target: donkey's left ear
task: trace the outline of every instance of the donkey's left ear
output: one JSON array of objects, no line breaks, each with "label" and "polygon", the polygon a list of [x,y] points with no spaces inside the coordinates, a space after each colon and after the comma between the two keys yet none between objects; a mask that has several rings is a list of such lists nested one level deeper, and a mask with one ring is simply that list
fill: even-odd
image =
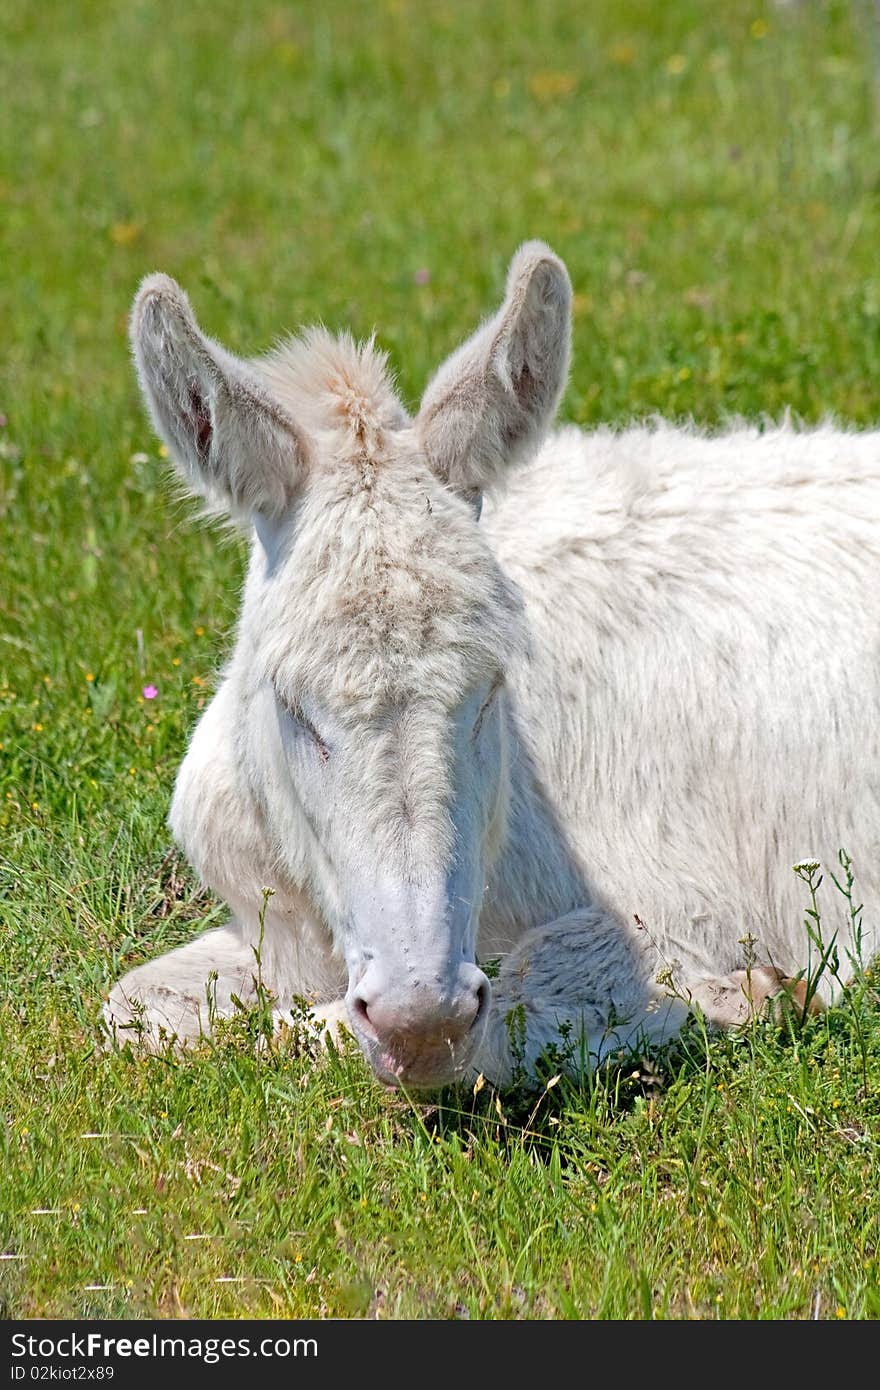
[{"label": "donkey's left ear", "polygon": [[445,362],[427,388],[416,423],[422,446],[435,473],[456,490],[472,494],[490,486],[508,466],[534,453],[552,422],[568,377],[571,329],[571,285],[565,266],[546,244],[535,241],[524,244],[514,256],[508,273],[506,295],[500,310]]}]

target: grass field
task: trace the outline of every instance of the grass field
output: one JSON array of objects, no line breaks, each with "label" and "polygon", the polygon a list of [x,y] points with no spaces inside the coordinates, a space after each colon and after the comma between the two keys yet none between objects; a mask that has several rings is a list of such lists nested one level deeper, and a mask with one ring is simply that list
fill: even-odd
[{"label": "grass field", "polygon": [[[414,403],[431,369],[498,298],[509,254],[527,236],[545,237],[567,261],[576,289],[574,372],[561,414],[586,425],[658,412],[715,423],[730,413],[876,421],[880,396],[880,37],[873,4],[541,0],[236,5],[230,0],[5,0],[0,17],[0,325],[0,846],[0,1309],[5,1316],[328,1316],[535,1318],[864,1318],[880,1316],[880,1000],[869,979],[839,1008],[795,1034],[763,1026],[708,1043],[697,1027],[668,1055],[580,1085],[564,1082],[532,1097],[450,1092],[430,1105],[380,1090],[354,1052],[314,1062],[301,1045],[256,1048],[252,1019],[186,1060],[99,1054],[96,1021],[102,992],[120,971],[223,917],[172,849],[164,822],[177,763],[228,645],[245,554],[242,542],[219,539],[173,501],[127,358],[126,313],[140,276],[161,267],[188,287],[204,327],[246,354],[306,320],[380,334]],[[818,897],[829,924],[844,906],[826,879]]]}]

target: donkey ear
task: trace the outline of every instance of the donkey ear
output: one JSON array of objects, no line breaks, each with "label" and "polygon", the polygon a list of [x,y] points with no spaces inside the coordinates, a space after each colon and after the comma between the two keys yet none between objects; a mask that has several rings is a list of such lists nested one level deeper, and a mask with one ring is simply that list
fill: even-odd
[{"label": "donkey ear", "polygon": [[472,494],[493,483],[505,468],[534,452],[551,424],[567,379],[571,332],[571,284],[564,264],[543,242],[526,242],[514,256],[508,273],[506,295],[500,310],[445,362],[427,388],[416,423],[425,452],[435,473],[457,490]]},{"label": "donkey ear", "polygon": [[309,441],[262,385],[254,370],[201,333],[184,292],[171,277],[155,273],[144,280],[134,301],[130,325],[132,347],[140,384],[155,427],[167,446],[189,488],[238,517],[258,512],[267,517],[277,517],[287,508],[301,485],[309,457]]}]

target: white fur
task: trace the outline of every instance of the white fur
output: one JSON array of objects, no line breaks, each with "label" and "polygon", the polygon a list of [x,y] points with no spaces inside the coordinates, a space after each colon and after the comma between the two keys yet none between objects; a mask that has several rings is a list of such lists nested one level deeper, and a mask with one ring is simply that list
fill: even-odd
[{"label": "white fur", "polygon": [[[569,287],[564,268],[547,247],[531,242],[514,258],[503,308],[435,377],[417,420],[407,420],[378,350],[319,332],[246,366],[213,347],[206,400],[223,399],[225,415],[210,420],[211,459],[181,444],[179,373],[162,356],[178,353],[181,292],[165,278],[147,281],[133,315],[136,358],[155,421],[197,487],[251,512],[257,526],[235,651],[180,769],[170,824],[204,879],[233,906],[235,926],[132,972],[113,989],[106,1016],[123,1027],[139,1000],[149,1036],[169,1024],[168,991],[185,1001],[170,1022],[182,1039],[205,1027],[199,987],[215,942],[219,1008],[250,963],[264,886],[270,889],[262,968],[282,1009],[303,994],[336,1020],[345,994],[350,1026],[382,1079],[428,1085],[479,1069],[502,1081],[511,1073],[511,1009],[523,1005],[527,1066],[567,1023],[591,1063],[629,1040],[669,1037],[687,1012],[654,981],[663,967],[715,1023],[732,1024],[812,961],[793,864],[807,854],[834,869],[839,846],[854,857],[868,957],[876,953],[880,891],[880,433],[739,424],[714,437],[659,421],[621,431],[562,429],[542,443],[567,372]],[[844,963],[852,944],[842,898],[824,895]],[[491,994],[474,959],[503,958]],[[742,972],[752,951],[759,962],[751,999]],[[479,524],[466,499],[489,488]],[[141,342],[145,295],[152,303],[147,349]],[[230,394],[224,371],[248,386]],[[522,462],[498,487],[505,461]]]}]

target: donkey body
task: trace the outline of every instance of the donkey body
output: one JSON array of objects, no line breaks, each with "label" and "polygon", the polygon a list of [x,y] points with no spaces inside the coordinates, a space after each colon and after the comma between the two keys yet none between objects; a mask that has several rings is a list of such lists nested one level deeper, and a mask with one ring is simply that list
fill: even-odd
[{"label": "donkey body", "polygon": [[[316,331],[256,362],[242,363],[200,333],[182,290],[162,275],[144,281],[131,328],[139,376],[155,423],[192,488],[254,530],[236,649],[180,768],[170,819],[175,835],[207,883],[231,905],[233,922],[125,975],[105,1006],[110,1025],[188,1040],[208,1028],[209,1004],[222,1015],[253,989],[255,944],[280,1016],[304,996],[327,1025],[343,1020],[384,1082],[429,1087],[478,1070],[503,1083],[517,1054],[528,1066],[564,1032],[576,1059],[594,1063],[626,1044],[673,1036],[694,1002],[719,1026],[740,1023],[765,1000],[819,963],[803,924],[804,892],[791,867],[806,856],[835,868],[839,846],[853,856],[864,906],[864,957],[876,952],[880,894],[880,433],[738,426],[717,437],[661,423],[614,432],[549,431],[568,368],[570,283],[562,264],[543,243],[529,243],[513,258],[503,307],[439,370],[414,420],[404,412],[376,348]],[[842,901],[832,921],[842,962],[856,947]],[[491,983],[477,962],[501,958]],[[818,997],[834,994],[827,971]]]}]

